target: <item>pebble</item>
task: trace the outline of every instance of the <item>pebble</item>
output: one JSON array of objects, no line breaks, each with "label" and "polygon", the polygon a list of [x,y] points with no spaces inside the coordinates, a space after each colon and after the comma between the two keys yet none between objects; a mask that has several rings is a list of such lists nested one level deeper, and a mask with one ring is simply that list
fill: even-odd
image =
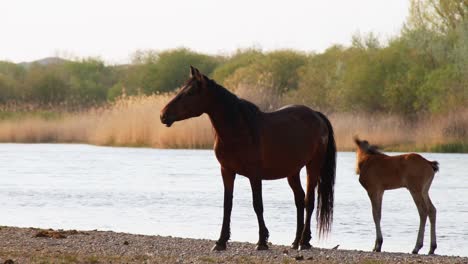
[{"label": "pebble", "polygon": [[[422,262],[430,264],[437,263],[468,263],[468,257],[414,255],[403,253],[391,253],[385,252],[379,253],[351,250],[314,248],[304,251],[300,251],[300,255],[291,256],[297,251],[289,250],[289,246],[274,245],[270,244],[270,250],[259,252],[255,250],[255,244],[250,243],[230,242],[226,251],[218,252],[211,252],[210,249],[215,242],[205,239],[189,239],[169,237],[136,235],[105,231],[60,231],[66,233],[66,238],[33,237],[41,230],[28,228],[2,227],[0,231],[0,258],[7,261],[1,262],[10,264],[19,263],[28,263],[47,257],[43,262],[57,263],[65,256],[71,256],[80,263],[88,263],[90,257],[100,263],[222,263],[285,263],[290,260],[302,261],[311,260],[318,263],[414,263]],[[9,252],[14,252],[14,255],[9,255]]]}]

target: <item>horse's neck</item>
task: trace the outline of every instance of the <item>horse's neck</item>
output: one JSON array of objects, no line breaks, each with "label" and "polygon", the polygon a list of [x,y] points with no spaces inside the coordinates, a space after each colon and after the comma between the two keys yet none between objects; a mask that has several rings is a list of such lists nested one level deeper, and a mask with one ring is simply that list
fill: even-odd
[{"label": "horse's neck", "polygon": [[226,144],[240,144],[244,143],[248,143],[249,137],[247,128],[244,123],[239,117],[231,121],[235,122],[233,123],[226,117],[227,113],[223,106],[220,103],[220,106],[214,110],[207,113],[210,119],[215,131],[216,135],[216,140],[221,143]]}]

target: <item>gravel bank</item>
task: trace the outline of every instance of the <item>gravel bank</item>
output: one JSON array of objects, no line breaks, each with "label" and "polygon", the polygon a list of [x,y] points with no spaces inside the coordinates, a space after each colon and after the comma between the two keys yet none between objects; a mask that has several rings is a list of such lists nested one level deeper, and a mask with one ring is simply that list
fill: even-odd
[{"label": "gravel bank", "polygon": [[399,253],[378,253],[350,250],[339,250],[315,248],[308,251],[300,251],[292,250],[285,246],[271,245],[269,251],[256,251],[253,244],[234,242],[229,243],[227,252],[211,252],[214,241],[202,239],[191,239],[171,237],[137,235],[104,231],[77,231],[73,230],[65,231],[44,230],[32,228],[0,227],[0,263],[255,263],[363,263],[367,264],[382,263],[468,263],[468,257],[415,255]]}]

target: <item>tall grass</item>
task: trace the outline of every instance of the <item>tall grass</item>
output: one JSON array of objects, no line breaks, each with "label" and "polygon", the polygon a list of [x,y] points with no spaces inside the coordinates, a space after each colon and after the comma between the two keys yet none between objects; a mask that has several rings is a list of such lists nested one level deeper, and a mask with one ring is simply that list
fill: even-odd
[{"label": "tall grass", "polygon": [[[0,142],[19,142],[32,143],[47,142],[86,143],[100,145],[127,146],[145,146],[159,148],[211,148],[213,143],[213,131],[207,115],[197,118],[175,123],[171,128],[166,128],[159,120],[160,109],[169,101],[171,95],[155,95],[151,96],[128,97],[122,98],[109,105],[75,113],[61,113],[52,118],[48,118],[41,115],[30,115],[0,120]],[[468,148],[468,108],[455,114],[426,117],[410,121],[394,115],[360,113],[356,114],[342,113],[329,114],[329,117],[334,127],[337,145],[340,150],[354,150],[353,136],[358,135],[382,147],[386,150],[401,151],[417,151],[466,152]]]},{"label": "tall grass", "polygon": [[[338,145],[341,150],[354,150],[355,146],[352,139],[353,135],[357,135],[382,148],[389,151],[425,151],[448,152],[466,152],[466,146],[468,146],[468,109],[456,113],[436,116],[422,117],[412,120],[405,119],[395,115],[383,114],[370,114],[366,113],[354,114],[332,114],[330,118],[335,130]],[[446,145],[455,145],[459,147],[457,148],[442,147]]]},{"label": "tall grass", "polygon": [[18,142],[35,143],[44,142],[87,143],[99,145],[142,146],[161,148],[207,148],[211,146],[213,137],[211,126],[206,115],[196,119],[191,119],[181,123],[175,123],[170,129],[165,127],[159,120],[159,112],[169,99],[167,95],[132,97],[122,98],[107,106],[93,109],[84,112],[63,114],[60,119],[49,119],[28,116],[21,118],[0,121],[0,142]]}]

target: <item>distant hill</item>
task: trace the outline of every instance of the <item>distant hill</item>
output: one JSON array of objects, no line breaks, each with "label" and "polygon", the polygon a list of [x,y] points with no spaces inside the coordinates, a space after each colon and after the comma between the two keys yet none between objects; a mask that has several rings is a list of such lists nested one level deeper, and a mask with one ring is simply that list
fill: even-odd
[{"label": "distant hill", "polygon": [[17,64],[23,66],[25,67],[28,67],[33,64],[46,65],[57,64],[61,64],[67,62],[67,60],[57,57],[47,57],[45,58],[30,62],[22,62]]}]

